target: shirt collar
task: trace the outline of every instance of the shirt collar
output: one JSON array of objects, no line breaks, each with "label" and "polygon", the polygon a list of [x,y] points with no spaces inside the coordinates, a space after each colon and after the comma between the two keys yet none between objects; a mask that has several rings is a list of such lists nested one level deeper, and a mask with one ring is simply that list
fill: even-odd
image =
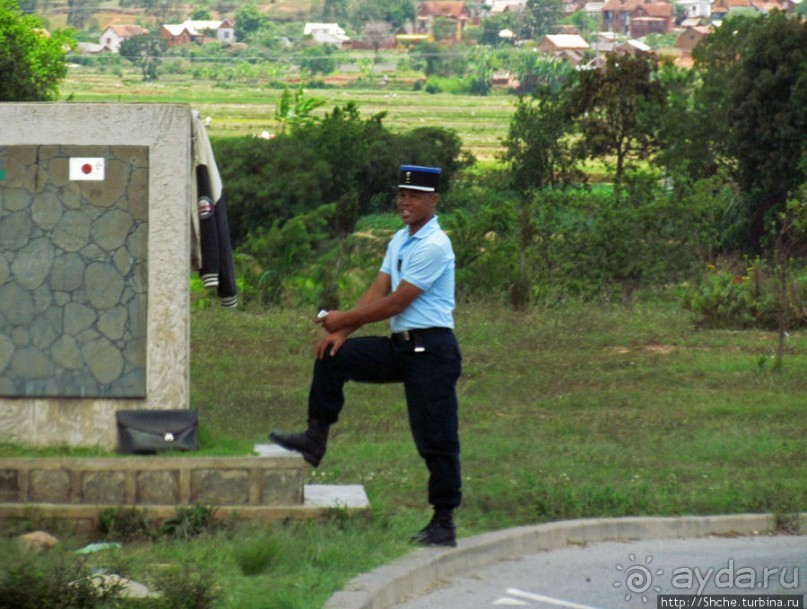
[{"label": "shirt collar", "polygon": [[440,228],[438,221],[438,216],[436,215],[432,218],[425,224],[413,235],[407,235],[411,238],[421,239],[426,237],[436,231]]}]

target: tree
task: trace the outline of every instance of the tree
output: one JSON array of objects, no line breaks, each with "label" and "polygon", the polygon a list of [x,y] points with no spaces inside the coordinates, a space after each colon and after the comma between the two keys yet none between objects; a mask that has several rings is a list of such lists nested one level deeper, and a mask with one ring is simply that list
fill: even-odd
[{"label": "tree", "polygon": [[0,0],[0,101],[20,102],[25,101],[46,101],[55,99],[58,93],[60,84],[67,74],[67,69],[65,61],[66,49],[74,44],[72,37],[65,31],[57,30],[48,34],[44,31],[41,19],[32,15],[23,15],[15,0]]},{"label": "tree", "polygon": [[414,47],[410,53],[413,59],[413,67],[417,65],[417,69],[422,69],[427,77],[434,74],[441,76],[462,75],[467,71],[468,63],[465,53],[459,52],[459,46],[455,46],[449,49],[435,42],[423,42]]},{"label": "tree", "polygon": [[804,165],[807,128],[807,22],[789,19],[782,13],[777,12],[759,21],[753,20],[745,42],[747,48],[729,92],[729,119],[733,126],[729,140],[731,148],[737,159],[739,183],[754,210],[753,226],[762,227],[766,215],[771,211],[782,211],[787,200],[807,178],[807,169]]},{"label": "tree", "polygon": [[395,30],[408,22],[415,19],[415,8],[413,0],[352,0],[350,6],[351,22],[358,31],[366,23],[373,20],[387,21]]},{"label": "tree", "polygon": [[592,13],[582,10],[578,10],[569,15],[559,22],[575,26],[582,36],[586,37],[589,34],[599,31],[601,27],[601,18],[598,13]]},{"label": "tree", "polygon": [[333,73],[336,68],[336,59],[333,57],[335,49],[333,45],[323,44],[324,45],[309,46],[304,48],[301,54],[300,68],[306,71],[312,75],[320,74],[325,75]]},{"label": "tree", "polygon": [[788,201],[776,222],[777,229],[771,254],[771,264],[775,279],[774,286],[777,314],[778,338],[773,370],[781,372],[786,348],[786,340],[793,318],[803,316],[803,306],[801,302],[794,302],[794,293],[798,293],[798,284],[794,275],[794,260],[799,255],[803,256],[805,239],[807,235],[807,183],[800,188],[795,198]]},{"label": "tree", "polygon": [[334,22],[338,23],[348,19],[349,13],[348,0],[323,0],[321,16],[324,22]]},{"label": "tree", "polygon": [[536,234],[536,203],[541,191],[549,187],[556,187],[583,180],[582,173],[577,168],[568,137],[574,129],[568,109],[567,87],[553,88],[543,85],[529,98],[519,97],[504,144],[505,150],[501,157],[509,165],[511,185],[520,194],[517,207],[518,219],[512,240],[516,243],[517,261],[510,289],[511,302],[515,309],[522,309],[530,300],[532,270],[528,260],[531,247]]},{"label": "tree", "polygon": [[119,54],[128,60],[140,69],[144,82],[158,79],[158,67],[161,62],[161,57],[166,43],[156,34],[135,36],[126,40],[121,44]]},{"label": "tree", "polygon": [[[284,220],[312,210],[324,204],[340,203],[336,212],[352,215],[354,203],[358,214],[390,210],[396,188],[399,166],[403,163],[442,166],[441,190],[448,191],[457,171],[466,166],[470,159],[461,152],[461,142],[454,132],[434,127],[397,135],[393,134],[382,125],[383,112],[363,119],[353,102],[329,111],[320,121],[301,124],[269,140],[258,138],[226,138],[212,142],[223,180],[227,184],[228,214],[234,242],[240,243],[260,227],[268,228],[278,219]],[[347,225],[349,218],[345,217],[336,230]]]},{"label": "tree", "polygon": [[259,9],[255,4],[250,3],[239,6],[234,15],[235,23],[234,27],[236,40],[243,42],[248,39],[251,35],[260,30],[266,20],[265,16],[261,13]]},{"label": "tree", "polygon": [[568,137],[573,132],[574,126],[567,109],[568,100],[562,88],[555,91],[543,87],[528,98],[519,98],[509,126],[508,134],[503,143],[505,148],[501,158],[508,164],[513,187],[526,199],[532,191],[541,190],[547,187],[556,187],[581,181],[583,176],[577,168]]},{"label": "tree", "polygon": [[723,27],[703,41],[693,53],[703,82],[696,99],[699,116],[712,120],[713,137],[706,141],[717,153],[727,158],[742,194],[742,208],[737,210],[740,244],[757,251],[766,230],[767,220],[782,211],[787,200],[807,179],[807,170],[804,134],[807,130],[807,22],[789,18],[778,11],[764,17],[727,19]]},{"label": "tree", "polygon": [[434,39],[439,42],[445,42],[454,40],[457,26],[455,22],[447,17],[443,16],[437,16],[434,20],[432,30]]},{"label": "tree", "polygon": [[510,41],[500,38],[499,33],[504,30],[514,30],[516,21],[513,13],[508,11],[504,13],[489,16],[484,19],[481,24],[482,32],[480,39],[481,44],[494,46],[499,45],[505,42],[510,43]]},{"label": "tree", "polygon": [[[180,11],[179,0],[119,0],[120,7],[132,7],[143,8],[147,14],[154,16],[159,24],[167,23],[171,17],[179,17]],[[76,1],[88,1],[86,0],[73,0]]]},{"label": "tree", "polygon": [[379,50],[384,44],[388,42],[391,36],[392,28],[389,23],[379,20],[371,20],[366,23],[362,29],[362,38],[371,44],[377,59]]},{"label": "tree", "polygon": [[661,82],[653,76],[657,68],[655,60],[649,57],[610,54],[605,67],[599,70],[583,71],[571,95],[570,109],[579,127],[581,135],[579,150],[581,157],[615,159],[614,180],[619,185],[631,161],[648,158],[658,149],[659,140],[656,133],[657,119],[665,104],[665,94]]},{"label": "tree", "polygon": [[278,133],[282,134],[286,132],[287,127],[293,128],[319,121],[319,118],[312,114],[314,110],[325,104],[325,100],[306,96],[301,85],[295,92],[293,98],[290,90],[285,88],[275,109],[275,119],[279,124]]},{"label": "tree", "polygon": [[191,12],[190,17],[191,20],[197,20],[202,21],[211,20],[212,16],[209,9],[204,7],[197,7]]},{"label": "tree", "polygon": [[[725,158],[716,147],[714,137],[715,123],[709,122],[695,103],[698,81],[696,73],[689,69],[680,69],[672,65],[664,65],[658,75],[666,92],[666,111],[660,115],[658,125],[662,144],[656,161],[673,181],[675,187],[685,187],[696,181],[710,178],[719,173],[725,174],[729,166]],[[723,121],[722,111],[714,119],[719,123]]]},{"label": "tree", "polygon": [[76,29],[83,29],[89,24],[92,12],[100,4],[100,0],[68,0],[67,3],[68,8],[67,25]]},{"label": "tree", "polygon": [[561,0],[527,0],[525,8],[520,14],[518,26],[519,32],[519,37],[525,39],[540,39],[545,35],[551,33],[553,26],[556,25],[563,14],[563,6]]},{"label": "tree", "polygon": [[570,75],[574,73],[574,69],[569,63],[556,58],[549,58],[530,51],[523,52],[519,51],[516,63],[515,72],[519,82],[518,93],[531,93],[538,88],[547,87],[554,90],[569,83]]}]

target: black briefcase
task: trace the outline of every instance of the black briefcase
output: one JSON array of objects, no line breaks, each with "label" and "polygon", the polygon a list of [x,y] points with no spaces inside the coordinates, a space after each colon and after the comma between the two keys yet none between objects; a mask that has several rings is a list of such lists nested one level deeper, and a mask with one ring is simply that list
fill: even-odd
[{"label": "black briefcase", "polygon": [[119,446],[119,452],[126,454],[153,454],[160,451],[178,450],[187,451],[199,449],[197,410],[181,410],[125,410],[116,412]]}]

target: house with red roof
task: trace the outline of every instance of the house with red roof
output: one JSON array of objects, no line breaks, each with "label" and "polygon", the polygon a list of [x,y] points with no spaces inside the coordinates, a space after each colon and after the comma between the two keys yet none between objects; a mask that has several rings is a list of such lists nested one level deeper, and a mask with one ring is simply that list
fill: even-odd
[{"label": "house with red roof", "polygon": [[233,43],[235,39],[234,30],[234,23],[228,19],[223,20],[188,20],[180,24],[164,24],[160,29],[159,34],[169,48],[193,42],[204,44],[208,42],[217,42],[229,44]]},{"label": "house with red roof", "polygon": [[426,0],[419,5],[417,11],[415,19],[415,29],[414,34],[426,35],[433,36],[433,28],[435,20],[439,18],[446,18],[455,23],[454,41],[458,41],[462,39],[462,31],[470,19],[470,15],[466,6],[465,2],[457,1]]},{"label": "house with red roof", "polygon": [[118,53],[123,42],[135,36],[147,35],[149,31],[139,25],[129,24],[110,24],[105,28],[100,37],[99,44],[104,48],[112,52]]},{"label": "house with red roof", "polygon": [[715,0],[712,6],[711,15],[713,21],[720,21],[727,15],[733,11],[740,9],[744,9],[748,11],[753,11],[757,13],[766,14],[774,10],[786,12],[793,12],[793,8],[797,3],[791,2],[787,0]]},{"label": "house with red roof", "polygon": [[589,50],[590,46],[581,36],[574,34],[551,34],[546,36],[537,44],[536,49],[540,52],[548,54],[576,66],[582,62],[585,51]]},{"label": "house with red roof", "polygon": [[640,38],[651,33],[665,34],[673,30],[675,11],[673,5],[666,0],[608,0],[601,9],[603,31],[624,34],[632,38]]},{"label": "house with red roof", "polygon": [[701,40],[713,32],[713,27],[709,26],[692,26],[687,28],[678,36],[675,47],[681,49],[683,53],[689,55]]}]

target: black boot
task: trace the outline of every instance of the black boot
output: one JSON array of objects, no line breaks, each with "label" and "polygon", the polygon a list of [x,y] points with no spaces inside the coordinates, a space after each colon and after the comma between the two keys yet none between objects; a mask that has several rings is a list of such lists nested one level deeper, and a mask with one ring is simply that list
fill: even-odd
[{"label": "black boot", "polygon": [[442,506],[435,506],[434,514],[429,524],[411,538],[410,542],[420,545],[427,546],[441,546],[456,547],[456,529],[453,520],[453,508]]},{"label": "black boot", "polygon": [[270,439],[285,449],[301,453],[305,461],[314,467],[318,466],[326,451],[329,424],[309,418],[307,431],[300,433],[283,433],[274,431],[269,434]]}]

